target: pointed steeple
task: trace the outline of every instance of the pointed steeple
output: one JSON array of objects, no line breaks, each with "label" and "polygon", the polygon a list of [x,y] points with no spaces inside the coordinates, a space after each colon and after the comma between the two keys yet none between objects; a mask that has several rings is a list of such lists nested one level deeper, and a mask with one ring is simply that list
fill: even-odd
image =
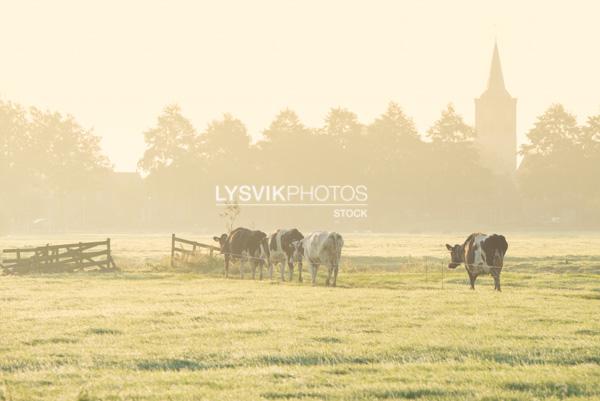
[{"label": "pointed steeple", "polygon": [[501,65],[497,42],[495,42],[494,47],[491,66],[486,92],[495,93],[508,93],[505,87],[503,75]]},{"label": "pointed steeple", "polygon": [[510,95],[506,89],[503,76],[497,43],[495,42],[487,88],[479,98],[475,99],[475,129],[477,133],[477,141],[481,159],[491,171],[497,174],[512,177],[516,169],[517,153],[516,119],[516,106],[517,100]]}]

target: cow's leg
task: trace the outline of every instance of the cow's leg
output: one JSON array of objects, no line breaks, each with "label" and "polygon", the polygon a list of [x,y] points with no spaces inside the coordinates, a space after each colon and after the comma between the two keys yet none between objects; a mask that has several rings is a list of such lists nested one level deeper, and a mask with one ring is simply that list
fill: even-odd
[{"label": "cow's leg", "polygon": [[328,275],[326,281],[326,286],[329,286],[331,282],[332,274],[333,270],[333,266],[334,265],[330,264],[328,266]]},{"label": "cow's leg", "polygon": [[272,280],[273,278],[273,262],[271,261],[269,261],[269,279]]},{"label": "cow's leg", "polygon": [[265,262],[261,259],[259,262],[259,280],[262,280],[263,278],[263,266]]},{"label": "cow's leg", "polygon": [[494,290],[501,292],[500,281],[500,271],[497,270],[497,269],[493,269],[495,270],[492,270],[492,274],[494,281]]},{"label": "cow's leg", "polygon": [[282,282],[285,281],[285,261],[281,261],[283,262],[280,262],[280,279]]},{"label": "cow's leg", "polygon": [[240,279],[243,279],[244,277],[244,269],[245,259],[243,256],[240,260]]},{"label": "cow's leg", "polygon": [[300,284],[301,283],[303,282],[302,273],[303,265],[302,267],[302,262],[298,262],[299,279]]},{"label": "cow's leg", "polygon": [[333,287],[336,287],[337,282],[337,278],[339,266],[336,263],[333,267],[334,272],[333,273]]},{"label": "cow's leg", "polygon": [[252,270],[252,279],[255,280],[256,276],[257,261],[254,259],[253,258],[250,262]]},{"label": "cow's leg", "polygon": [[470,287],[473,291],[475,289],[474,284],[475,286],[475,281],[477,277],[477,275],[473,273],[469,272],[468,273],[470,281]]},{"label": "cow's leg", "polygon": [[292,260],[291,257],[288,261],[289,277],[289,278],[290,283],[293,279],[293,275],[294,265]]},{"label": "cow's leg", "polygon": [[226,254],[225,257],[225,278],[228,278],[228,274],[230,259],[229,255]]},{"label": "cow's leg", "polygon": [[316,281],[317,273],[319,265],[315,263],[313,263],[312,262],[311,267],[312,285],[314,286],[316,285]]}]

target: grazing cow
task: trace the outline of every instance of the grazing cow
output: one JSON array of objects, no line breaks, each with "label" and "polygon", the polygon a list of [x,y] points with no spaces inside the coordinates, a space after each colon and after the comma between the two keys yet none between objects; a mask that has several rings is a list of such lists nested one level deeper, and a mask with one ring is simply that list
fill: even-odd
[{"label": "grazing cow", "polygon": [[240,260],[240,278],[243,279],[245,261],[249,260],[252,268],[252,278],[255,279],[256,273],[256,266],[260,265],[260,271],[259,278],[262,279],[263,271],[263,265],[268,264],[269,256],[269,252],[267,235],[261,231],[239,227],[233,230],[229,235],[223,234],[219,237],[213,237],[214,240],[220,244],[222,254],[224,254],[225,264],[225,276],[228,278],[229,262],[235,260]]},{"label": "grazing cow", "polygon": [[[281,281],[285,281],[284,273],[285,271],[285,264],[287,263],[289,270],[289,280],[292,281],[294,266],[294,248],[292,243],[303,239],[305,237],[295,228],[291,229],[279,229],[270,236],[269,250],[270,256],[269,271],[270,277],[272,280],[273,272],[273,265],[281,262],[281,267],[280,271],[281,275]],[[299,281],[302,282],[302,277],[300,274]]]},{"label": "grazing cow", "polygon": [[456,245],[452,246],[445,244],[451,255],[451,262],[447,267],[453,269],[464,263],[470,280],[471,289],[474,289],[475,280],[479,274],[491,274],[494,279],[494,289],[501,292],[500,281],[500,275],[505,254],[508,248],[508,244],[504,236],[495,234],[489,235],[478,233],[472,233],[466,240],[463,245]]},{"label": "grazing cow", "polygon": [[301,240],[293,243],[295,255],[299,258],[299,269],[300,281],[302,276],[302,257],[310,263],[312,280],[312,284],[316,285],[317,270],[320,264],[325,264],[328,268],[328,277],[326,281],[326,285],[336,286],[340,258],[343,245],[343,238],[339,233],[333,232],[313,232]]}]

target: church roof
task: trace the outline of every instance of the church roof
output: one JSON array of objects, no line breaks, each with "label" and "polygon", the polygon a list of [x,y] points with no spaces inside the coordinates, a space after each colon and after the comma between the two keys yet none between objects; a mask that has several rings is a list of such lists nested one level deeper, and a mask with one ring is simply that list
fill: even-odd
[{"label": "church roof", "polygon": [[499,53],[497,43],[495,43],[493,53],[490,72],[487,87],[485,91],[481,96],[490,95],[510,95],[506,89],[503,76]]}]

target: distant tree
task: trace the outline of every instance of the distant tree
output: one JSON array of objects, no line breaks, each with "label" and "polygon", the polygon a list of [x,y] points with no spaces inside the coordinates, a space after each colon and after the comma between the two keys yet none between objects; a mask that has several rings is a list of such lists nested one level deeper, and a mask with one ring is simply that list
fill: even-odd
[{"label": "distant tree", "polygon": [[5,229],[8,225],[19,230],[25,230],[33,219],[41,217],[52,218],[54,224],[58,225],[64,222],[69,212],[73,216],[77,214],[77,210],[68,210],[64,214],[62,209],[81,209],[79,206],[88,193],[98,190],[100,184],[112,167],[100,148],[100,138],[92,130],[82,127],[72,116],[50,111],[44,111],[34,107],[27,109],[14,103],[0,101],[0,187],[5,190],[0,192],[0,201]]},{"label": "distant tree", "polygon": [[409,116],[408,117],[397,103],[390,102],[386,111],[368,126],[368,143],[362,145],[367,147],[372,153],[369,164],[386,163],[389,169],[400,168],[405,168],[404,166],[412,161],[413,157],[419,157],[419,146],[421,142],[419,135],[413,120]]},{"label": "distant tree", "polygon": [[356,114],[344,108],[332,108],[329,112],[325,119],[324,133],[335,138],[336,142],[340,144],[342,149],[346,149],[362,132],[364,126],[359,122]]},{"label": "distant tree", "polygon": [[468,142],[473,140],[475,136],[475,132],[473,128],[464,122],[463,118],[455,110],[454,106],[450,103],[445,110],[443,110],[441,116],[428,131],[427,133],[432,142],[451,143],[455,143]]},{"label": "distant tree", "polygon": [[[289,109],[284,109],[276,115],[274,119],[263,132],[263,139],[256,144],[255,151],[255,161],[261,180],[274,183],[289,183],[291,179],[298,181],[303,179],[304,174],[309,174],[304,167],[309,156],[314,158],[318,150],[315,149],[317,139],[312,130],[305,126],[294,111]],[[294,172],[293,178],[289,176],[290,172]],[[315,153],[311,155],[311,149]],[[310,168],[310,164],[305,167]]]},{"label": "distant tree", "polygon": [[583,128],[582,135],[582,139],[583,145],[586,150],[586,153],[596,156],[600,153],[600,115],[596,115],[588,118],[586,125]]},{"label": "distant tree", "polygon": [[244,125],[240,120],[229,114],[224,114],[222,119],[212,121],[201,135],[201,147],[202,157],[206,158],[213,169],[212,164],[225,162],[231,164],[233,169],[241,167],[238,163],[244,163],[248,161],[249,150],[250,146],[250,138]]},{"label": "distant tree", "polygon": [[330,109],[323,122],[323,126],[315,130],[310,141],[303,145],[305,158],[311,161],[310,171],[306,172],[308,180],[314,180],[314,175],[319,175],[322,180],[335,183],[354,182],[363,181],[364,167],[361,162],[367,152],[362,143],[364,139],[364,128],[355,113],[345,108],[338,107]]},{"label": "distant tree", "polygon": [[529,143],[522,146],[521,154],[525,156],[549,156],[556,152],[560,153],[571,150],[580,149],[582,145],[583,137],[581,128],[577,124],[576,117],[565,110],[563,106],[559,104],[555,104],[546,110],[542,115],[537,118],[533,128],[529,131],[527,135]]},{"label": "distant tree", "polygon": [[580,173],[579,180],[584,182],[585,197],[584,198],[585,208],[588,212],[584,217],[591,228],[600,225],[600,186],[595,184],[600,176],[600,115],[596,115],[588,118],[586,124],[583,128],[583,141],[584,164],[583,169]]},{"label": "distant tree", "polygon": [[284,109],[277,115],[268,128],[263,131],[263,136],[266,141],[274,142],[290,140],[293,136],[304,135],[308,133],[308,129],[300,120],[297,114],[292,109]]},{"label": "distant tree", "polygon": [[255,183],[259,178],[256,173],[258,161],[250,145],[251,139],[244,124],[238,119],[229,114],[224,114],[221,119],[211,121],[205,130],[200,136],[200,144],[198,153],[206,167],[206,175],[203,179],[205,185],[212,187],[216,185],[250,183]]},{"label": "distant tree", "polygon": [[178,105],[174,104],[164,108],[161,114],[158,118],[156,126],[144,132],[144,136],[147,147],[142,158],[138,163],[138,167],[146,173],[151,174],[170,166],[174,163],[181,162],[188,157],[190,153],[194,151],[197,145],[198,137],[196,131],[190,121],[182,115],[181,109]]},{"label": "distant tree", "polygon": [[457,213],[466,213],[459,217],[464,221],[488,218],[496,197],[496,192],[499,188],[490,172],[482,163],[477,149],[474,144],[475,132],[472,126],[465,123],[461,115],[456,112],[454,106],[450,103],[427,133],[432,142],[428,144],[428,162],[422,169],[423,180],[427,183],[428,193],[425,204],[432,213],[439,213],[443,218],[447,218],[448,210],[453,210]]},{"label": "distant tree", "polygon": [[36,169],[38,175],[55,188],[62,191],[75,188],[81,188],[93,184],[93,179],[108,171],[111,167],[108,158],[102,153],[100,145],[100,137],[94,134],[92,130],[83,128],[71,115],[64,116],[56,112],[47,112],[31,107],[29,129],[31,135],[29,152],[31,165]]},{"label": "distant tree", "polygon": [[414,144],[420,140],[418,132],[412,119],[406,115],[400,106],[394,102],[390,102],[386,111],[369,126],[369,132],[373,138],[373,140],[386,142],[386,145]]},{"label": "distant tree", "polygon": [[9,217],[19,214],[23,209],[23,204],[27,202],[27,186],[36,184],[33,180],[33,171],[27,159],[30,145],[30,138],[26,113],[21,106],[13,103],[0,101],[0,206],[0,234],[8,232],[10,227]]},{"label": "distant tree", "polygon": [[366,127],[366,136],[358,139],[352,147],[356,149],[354,158],[358,161],[353,163],[355,167],[364,172],[364,180],[369,184],[369,191],[370,203],[376,206],[372,209],[371,218],[380,226],[390,225],[394,222],[402,221],[407,225],[409,220],[415,221],[421,217],[420,210],[422,191],[419,187],[420,175],[424,161],[423,147],[413,120],[407,115],[397,103],[390,102],[385,111]]},{"label": "distant tree", "polygon": [[28,164],[26,159],[29,147],[31,146],[31,140],[26,113],[22,107],[13,103],[0,101],[0,187],[5,187],[1,184],[6,184],[10,178],[16,175],[21,175],[29,169]]},{"label": "distant tree", "polygon": [[533,127],[527,134],[529,142],[521,147],[521,153],[524,157],[519,170],[519,182],[522,193],[531,200],[535,201],[535,208],[538,213],[546,218],[564,215],[569,210],[580,210],[588,191],[589,182],[584,177],[587,166],[584,149],[585,138],[584,131],[577,124],[575,116],[567,112],[562,105],[556,104],[547,109],[542,115],[538,117]]},{"label": "distant tree", "polygon": [[344,135],[352,136],[360,133],[362,129],[362,125],[358,120],[357,114],[345,108],[331,108],[325,119],[325,125],[324,129],[327,134],[335,136],[346,136]]}]

